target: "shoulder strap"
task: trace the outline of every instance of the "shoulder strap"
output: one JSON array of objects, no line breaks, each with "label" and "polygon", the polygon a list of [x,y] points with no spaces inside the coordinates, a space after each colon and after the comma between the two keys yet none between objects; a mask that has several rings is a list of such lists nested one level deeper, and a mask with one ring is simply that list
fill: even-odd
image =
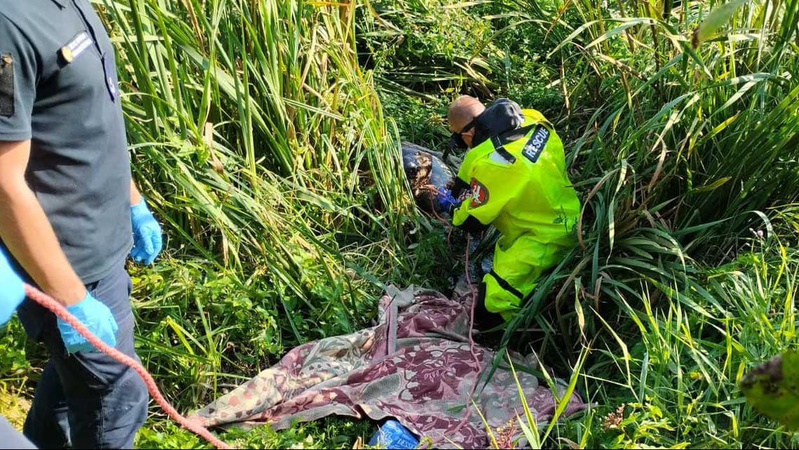
[{"label": "shoulder strap", "polygon": [[517,129],[507,131],[496,136],[492,136],[491,141],[494,147],[494,150],[510,163],[515,163],[516,159],[513,155],[504,148],[505,145],[518,140],[526,136],[535,126],[535,124],[531,124]]}]

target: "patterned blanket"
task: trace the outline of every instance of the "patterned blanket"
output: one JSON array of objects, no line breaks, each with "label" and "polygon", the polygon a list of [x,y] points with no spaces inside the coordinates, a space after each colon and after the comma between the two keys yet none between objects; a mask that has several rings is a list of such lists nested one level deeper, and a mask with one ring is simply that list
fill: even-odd
[{"label": "patterned blanket", "polygon": [[[436,448],[484,448],[490,443],[481,413],[491,428],[519,429],[505,426],[524,415],[518,387],[509,368],[500,367],[489,377],[494,353],[476,344],[471,352],[468,336],[471,294],[454,301],[436,292],[410,287],[403,292],[390,287],[380,301],[379,325],[352,334],[328,338],[294,348],[277,364],[192,415],[192,419],[208,427],[235,426],[247,429],[268,423],[276,430],[286,429],[295,421],[311,421],[333,414],[378,420],[392,416],[417,435],[428,437]],[[517,370],[520,384],[537,422],[545,422],[553,416],[558,401],[547,386],[541,386],[535,376]],[[581,410],[587,405],[575,393],[569,400],[565,416]],[[516,363],[529,367],[531,362],[517,358]],[[478,372],[480,381],[470,402]],[[483,370],[478,370],[475,359],[479,360]]]}]

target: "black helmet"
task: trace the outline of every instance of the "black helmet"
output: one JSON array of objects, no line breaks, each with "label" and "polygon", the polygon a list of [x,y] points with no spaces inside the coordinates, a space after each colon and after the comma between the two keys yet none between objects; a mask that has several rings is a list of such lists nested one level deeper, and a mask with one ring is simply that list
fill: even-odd
[{"label": "black helmet", "polygon": [[472,146],[475,147],[491,137],[499,135],[505,132],[519,128],[524,122],[525,118],[519,105],[514,101],[504,98],[500,98],[491,103],[474,121],[475,134],[472,141]]}]

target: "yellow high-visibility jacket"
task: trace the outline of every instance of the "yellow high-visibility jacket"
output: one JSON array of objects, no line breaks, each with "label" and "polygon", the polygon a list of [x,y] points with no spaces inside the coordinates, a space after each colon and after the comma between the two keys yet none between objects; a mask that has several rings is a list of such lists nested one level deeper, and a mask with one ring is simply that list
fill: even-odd
[{"label": "yellow high-visibility jacket", "polygon": [[507,321],[509,315],[533,289],[540,274],[558,263],[563,250],[573,247],[576,243],[576,226],[582,206],[566,172],[564,147],[561,140],[545,117],[537,110],[525,109],[525,121],[520,129],[486,140],[467,152],[458,174],[459,179],[470,186],[471,194],[453,213],[453,225],[460,226],[476,220],[483,226],[492,225],[503,234],[495,249],[494,270],[483,279],[487,283],[486,306],[489,311],[502,313]]}]

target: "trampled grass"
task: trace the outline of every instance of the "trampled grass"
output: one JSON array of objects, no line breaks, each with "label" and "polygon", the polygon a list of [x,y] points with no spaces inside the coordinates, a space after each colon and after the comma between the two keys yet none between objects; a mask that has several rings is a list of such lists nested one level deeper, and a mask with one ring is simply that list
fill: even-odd
[{"label": "trampled grass", "polygon": [[[139,351],[149,370],[182,412],[190,412],[276,361],[296,343],[359,329],[373,316],[375,295],[389,282],[447,288],[447,276],[460,274],[462,262],[447,244],[445,230],[415,210],[402,174],[398,141],[408,138],[433,148],[444,145],[447,134],[441,118],[450,99],[462,92],[488,99],[507,95],[550,116],[566,141],[571,176],[584,204],[579,245],[541,283],[521,314],[509,324],[504,344],[537,353],[551,374],[566,379],[593,404],[591,409],[575,418],[540,425],[521,411],[519,427],[533,447],[682,448],[797,447],[799,438],[752,411],[736,386],[745,371],[796,344],[797,208],[799,201],[799,97],[797,47],[798,1],[624,1],[598,5],[590,0],[498,0],[471,2],[440,0],[391,0],[336,3],[227,0],[97,0],[116,44],[135,175],[168,234],[167,250],[155,268],[132,267]],[[374,430],[371,424],[334,419],[277,433],[266,428],[250,433],[230,432],[222,436],[244,447],[348,447]],[[38,346],[26,346],[32,364],[25,362],[22,329],[14,322],[3,336],[2,377],[13,393],[35,381],[42,353]],[[139,447],[200,447],[207,445],[171,424],[155,409],[137,443]]]}]

